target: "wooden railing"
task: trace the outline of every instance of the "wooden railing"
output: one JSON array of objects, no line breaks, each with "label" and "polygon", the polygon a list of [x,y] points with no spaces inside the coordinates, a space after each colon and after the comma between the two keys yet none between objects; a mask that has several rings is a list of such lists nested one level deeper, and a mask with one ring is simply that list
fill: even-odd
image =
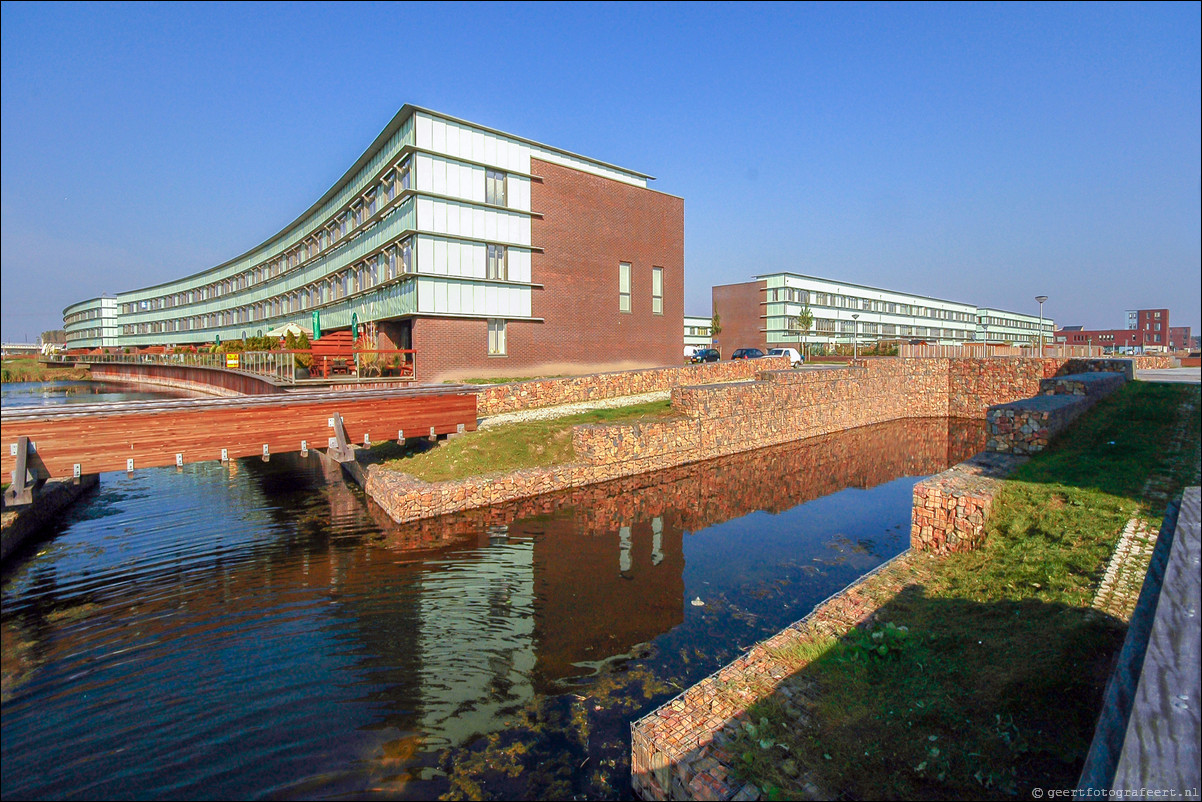
[{"label": "wooden railing", "polygon": [[240,372],[269,378],[280,383],[294,383],[296,368],[295,352],[278,350],[259,352],[200,353],[185,352],[171,353],[110,353],[69,355],[65,354],[50,355],[45,361],[78,364],[149,364],[185,367],[202,367]]}]

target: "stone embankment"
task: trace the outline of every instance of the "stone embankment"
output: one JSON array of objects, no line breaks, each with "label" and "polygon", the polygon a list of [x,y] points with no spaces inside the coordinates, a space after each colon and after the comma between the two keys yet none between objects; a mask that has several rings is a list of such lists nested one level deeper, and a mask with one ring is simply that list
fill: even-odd
[{"label": "stone embankment", "polygon": [[985,525],[1002,480],[1019,465],[1027,461],[1028,457],[997,454],[986,451],[916,485],[913,492],[911,547],[919,551],[929,551],[940,554],[973,550],[983,544],[985,537]]},{"label": "stone embankment", "polygon": [[631,371],[613,372],[579,376],[529,380],[485,387],[478,396],[478,414],[483,417],[544,407],[559,406],[670,390],[676,386],[747,380],[754,380],[761,371],[788,368],[788,360],[779,356],[760,360],[733,360]]},{"label": "stone embankment", "polygon": [[[627,395],[669,381],[722,380],[718,383],[671,387],[673,417],[650,422],[580,425],[573,431],[574,463],[431,484],[380,466],[371,466],[364,489],[398,522],[405,522],[668,468],[872,424],[908,418],[983,418],[990,406],[1036,395],[1043,380],[1064,372],[1083,373],[1100,361],[1012,358],[901,358],[858,361],[847,367],[815,370],[784,370],[784,359],[727,362],[629,373],[526,382],[484,389],[477,406],[482,416],[521,406],[536,407],[551,403],[570,403],[614,394],[624,387]],[[743,371],[758,371],[755,380],[731,381]]]}]

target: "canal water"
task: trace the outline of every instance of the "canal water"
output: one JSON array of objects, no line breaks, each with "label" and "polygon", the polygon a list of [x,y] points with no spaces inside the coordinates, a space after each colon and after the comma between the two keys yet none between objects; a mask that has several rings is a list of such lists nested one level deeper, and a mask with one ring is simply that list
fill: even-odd
[{"label": "canal water", "polygon": [[0,407],[30,407],[78,403],[96,403],[158,399],[172,397],[196,397],[189,393],[158,390],[150,392],[136,386],[116,383],[85,380],[59,380],[47,382],[5,382],[0,385]]},{"label": "canal water", "polygon": [[7,798],[629,798],[629,723],[907,547],[914,482],[983,448],[981,422],[913,420],[875,426],[656,474],[402,526],[394,524],[356,489],[326,475],[317,459],[290,455],[104,475],[98,493],[71,510],[45,541],[6,567],[2,587],[3,685],[2,722],[3,795]]}]

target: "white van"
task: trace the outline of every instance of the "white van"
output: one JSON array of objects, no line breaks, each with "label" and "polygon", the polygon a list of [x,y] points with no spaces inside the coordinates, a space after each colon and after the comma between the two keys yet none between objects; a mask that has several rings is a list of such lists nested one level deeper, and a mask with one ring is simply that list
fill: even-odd
[{"label": "white van", "polygon": [[775,357],[784,356],[789,358],[792,367],[799,367],[804,360],[797,350],[792,348],[772,348],[767,353],[767,357]]}]

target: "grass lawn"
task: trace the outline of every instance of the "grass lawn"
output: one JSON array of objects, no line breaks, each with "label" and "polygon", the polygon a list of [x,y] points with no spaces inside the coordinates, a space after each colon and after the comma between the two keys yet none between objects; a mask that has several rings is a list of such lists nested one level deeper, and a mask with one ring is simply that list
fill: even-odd
[{"label": "grass lawn", "polygon": [[451,480],[499,472],[569,463],[573,461],[572,428],[580,424],[649,420],[673,416],[670,401],[665,400],[609,409],[599,409],[558,419],[511,424],[464,434],[436,448],[420,443],[399,448],[394,442],[373,446],[371,460],[386,468],[400,471],[430,482]]},{"label": "grass lawn", "polygon": [[1135,382],[1102,403],[1008,480],[993,507],[986,544],[979,551],[940,558],[911,554],[913,583],[882,604],[871,626],[799,651],[787,687],[754,707],[736,743],[734,761],[741,777],[755,782],[771,798],[795,798],[807,779],[835,798],[956,799],[1030,797],[1032,788],[1074,788],[1093,733],[1111,663],[1125,636],[1125,623],[1090,609],[1091,602],[1123,525],[1137,513],[1159,526],[1166,499],[1197,480],[1199,459],[1199,387]]}]

